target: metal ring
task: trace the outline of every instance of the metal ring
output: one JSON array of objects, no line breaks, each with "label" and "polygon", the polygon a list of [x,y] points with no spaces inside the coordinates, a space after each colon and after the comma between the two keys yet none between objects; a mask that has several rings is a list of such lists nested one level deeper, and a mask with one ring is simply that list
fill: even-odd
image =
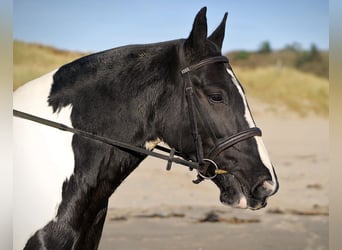
[{"label": "metal ring", "polygon": [[[214,172],[216,173],[212,176],[206,176],[199,171],[197,171],[199,176],[203,178],[204,179],[210,179],[208,180],[214,179],[217,175],[216,171]],[[203,161],[206,161],[210,163],[215,166],[215,170],[217,170],[218,170],[218,166],[217,165],[213,160],[204,158]]]}]

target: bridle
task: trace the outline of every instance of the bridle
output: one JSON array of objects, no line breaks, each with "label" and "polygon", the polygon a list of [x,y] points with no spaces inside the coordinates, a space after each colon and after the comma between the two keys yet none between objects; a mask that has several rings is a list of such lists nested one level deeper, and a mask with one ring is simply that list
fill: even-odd
[{"label": "bridle", "polygon": [[[207,65],[217,63],[228,63],[227,57],[223,56],[217,56],[203,59],[198,63],[187,67],[181,70],[181,75],[183,79],[184,83],[184,87],[188,108],[189,117],[191,130],[196,151],[196,159],[199,165],[198,172],[197,180],[192,181],[197,184],[206,179],[213,179],[219,174],[224,174],[229,173],[225,170],[219,169],[216,163],[212,160],[219,154],[223,151],[231,147],[240,142],[248,139],[255,136],[261,136],[262,134],[261,129],[257,127],[252,127],[237,133],[236,134],[219,139],[215,144],[213,149],[210,150],[208,155],[204,158],[203,151],[202,140],[200,135],[198,131],[198,125],[195,108],[196,107],[199,114],[203,116],[203,115],[199,107],[195,105],[194,89],[190,77],[190,73],[199,69]],[[214,175],[208,175],[208,169],[210,165],[214,166]],[[210,126],[208,123],[207,125],[209,128]]]},{"label": "bridle", "polygon": [[[177,163],[198,171],[198,178],[192,182],[197,184],[206,179],[214,179],[217,175],[229,173],[226,171],[228,170],[220,169],[213,160],[218,154],[227,149],[240,142],[255,136],[261,136],[261,130],[257,127],[250,128],[242,131],[230,136],[219,139],[214,146],[214,147],[206,157],[204,157],[203,152],[202,140],[200,135],[198,132],[198,125],[194,102],[194,92],[191,80],[189,74],[194,71],[203,67],[209,64],[220,63],[228,63],[228,59],[223,56],[216,56],[202,60],[199,62],[190,66],[186,67],[180,72],[184,82],[184,89],[188,106],[188,110],[190,125],[196,151],[196,162],[182,158],[185,156],[182,152],[178,152],[173,148],[170,149],[157,145],[155,149],[168,153],[168,155],[163,154],[150,150],[139,147],[123,142],[105,137],[93,134],[89,132],[74,128],[69,127],[63,124],[59,123],[13,109],[13,114],[14,116],[52,127],[88,138],[120,149],[126,151],[134,152],[161,159],[167,161],[167,170],[171,169],[172,163]],[[208,174],[208,170],[211,165],[215,167],[213,176]]]}]

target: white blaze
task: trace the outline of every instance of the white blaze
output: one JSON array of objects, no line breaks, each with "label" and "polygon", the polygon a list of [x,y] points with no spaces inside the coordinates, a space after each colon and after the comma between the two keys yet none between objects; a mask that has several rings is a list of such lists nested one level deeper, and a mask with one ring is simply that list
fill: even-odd
[{"label": "white blaze", "polygon": [[[272,193],[276,190],[277,184],[272,164],[270,160],[270,158],[261,137],[255,137],[257,144],[258,151],[261,159],[264,165],[268,168],[272,178],[272,180],[274,184]],[[227,71],[231,78],[234,84],[238,90],[240,94],[244,104],[245,108],[245,113],[244,115],[247,122],[250,128],[252,127],[256,127],[247,103],[247,101],[243,91],[240,85],[233,72],[228,68],[227,67]]]}]

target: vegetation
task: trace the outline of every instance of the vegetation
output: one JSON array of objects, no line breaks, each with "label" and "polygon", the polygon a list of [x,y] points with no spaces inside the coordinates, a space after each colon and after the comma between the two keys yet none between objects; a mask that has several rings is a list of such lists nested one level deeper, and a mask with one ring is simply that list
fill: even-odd
[{"label": "vegetation", "polygon": [[319,51],[317,47],[312,43],[310,50],[306,51],[301,48],[300,44],[296,43],[288,45],[283,49],[278,51],[273,51],[269,42],[263,42],[257,52],[239,51],[235,51],[228,53],[228,57],[230,58],[232,65],[244,68],[254,69],[256,68],[274,66],[279,68],[284,67],[296,68],[298,70],[310,73],[320,77],[327,78],[329,77],[329,55],[327,51]]},{"label": "vegetation", "polygon": [[26,82],[44,74],[57,68],[64,64],[69,62],[84,55],[83,53],[66,51],[57,49],[51,47],[35,44],[26,43],[18,41],[14,41],[13,46],[13,88],[14,90],[21,85]]},{"label": "vegetation", "polygon": [[258,51],[258,53],[264,54],[268,54],[272,52],[271,46],[269,42],[267,41],[263,41],[265,42],[262,42]]},{"label": "vegetation", "polygon": [[289,68],[287,67],[280,70],[276,67],[272,67],[271,66],[253,69],[234,67],[234,71],[243,85],[246,91],[246,93],[272,104],[275,106],[285,107],[290,110],[295,111],[301,115],[305,116],[309,113],[315,113],[325,117],[329,114],[329,83],[327,79],[321,78],[309,73],[299,71],[293,68]]},{"label": "vegetation", "polygon": [[288,45],[283,49],[278,51],[273,51],[269,42],[266,41],[261,44],[257,52],[235,51],[228,54],[235,71],[243,84],[247,92],[252,94],[261,99],[276,105],[286,105],[286,107],[303,115],[312,112],[325,116],[329,114],[329,57],[328,52],[320,51],[313,43],[310,49],[306,51],[301,48],[300,44],[296,43]]},{"label": "vegetation", "polygon": [[[279,106],[284,106],[303,115],[313,112],[324,116],[328,116],[329,108],[328,56],[328,52],[320,52],[314,44],[308,52],[301,49],[299,44],[294,44],[286,46],[283,50],[273,51],[269,43],[263,43],[258,52],[242,51],[236,51],[228,54],[230,61],[234,68],[234,70],[244,86],[248,95]],[[13,54],[14,64],[13,68],[14,74],[13,90],[24,83],[48,72],[58,67],[75,59],[85,55],[84,53],[65,51],[46,46],[34,44],[30,44],[18,41],[14,41],[14,49]],[[265,50],[261,54],[261,50]]]}]

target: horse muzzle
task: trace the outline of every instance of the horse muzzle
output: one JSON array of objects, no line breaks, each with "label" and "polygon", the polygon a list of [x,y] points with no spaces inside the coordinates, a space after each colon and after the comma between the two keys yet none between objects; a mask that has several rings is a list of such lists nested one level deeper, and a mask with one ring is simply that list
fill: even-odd
[{"label": "horse muzzle", "polygon": [[[214,159],[223,151],[228,149],[238,143],[242,141],[246,140],[255,136],[262,136],[262,132],[260,128],[256,127],[253,127],[237,133],[231,136],[226,137],[219,139],[216,143],[214,147],[209,153],[207,158],[202,158],[201,154],[197,154],[197,157],[200,162],[200,166],[198,170],[198,176],[197,180],[192,181],[197,184],[206,179],[210,179],[210,180],[214,179],[218,175],[223,174],[227,174],[228,172],[227,170],[221,169],[218,166],[212,159]],[[210,171],[210,167],[211,166],[215,169]],[[202,153],[203,155],[202,150],[198,150]]]},{"label": "horse muzzle", "polygon": [[241,182],[238,177],[232,174],[228,174],[226,178],[220,178],[220,180],[215,181],[216,185],[220,187],[220,200],[223,204],[231,206],[237,208],[256,210],[263,208],[267,205],[267,201],[268,197],[272,196],[277,190],[276,185],[270,180],[264,180],[257,184],[253,190],[249,191],[247,189]]}]

